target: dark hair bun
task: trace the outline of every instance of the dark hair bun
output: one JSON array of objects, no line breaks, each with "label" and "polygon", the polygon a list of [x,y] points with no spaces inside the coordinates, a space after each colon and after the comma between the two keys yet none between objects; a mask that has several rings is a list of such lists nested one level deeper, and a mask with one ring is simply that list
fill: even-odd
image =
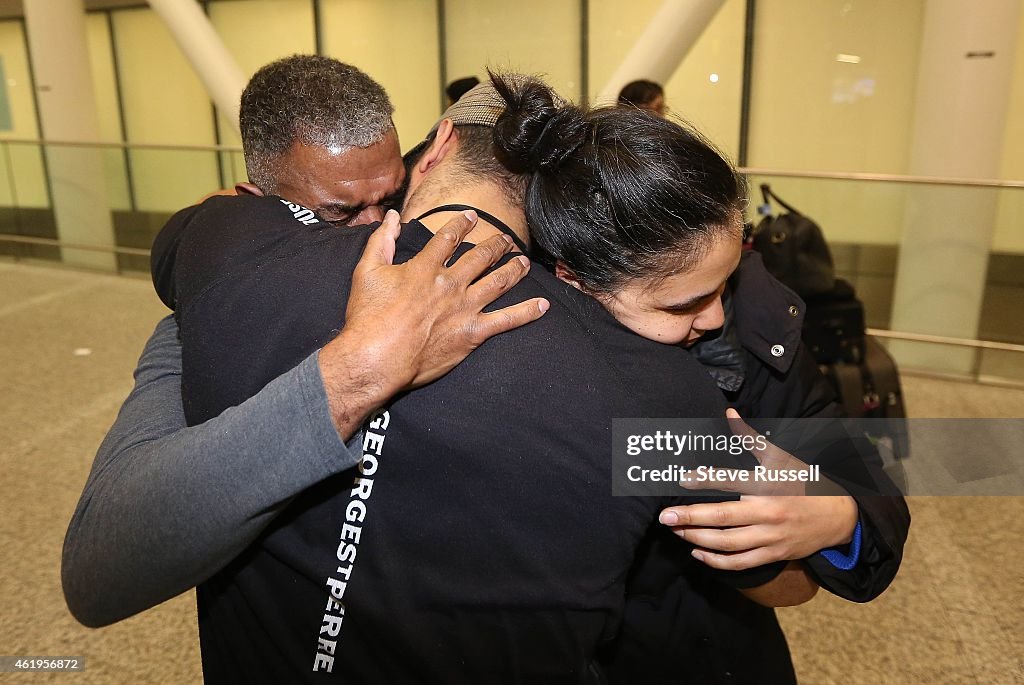
[{"label": "dark hair bun", "polygon": [[585,141],[588,125],[580,109],[563,103],[547,86],[537,80],[521,77],[516,79],[490,74],[493,84],[506,103],[506,110],[499,118],[494,128],[495,153],[501,163],[512,172],[518,174],[555,172]]}]

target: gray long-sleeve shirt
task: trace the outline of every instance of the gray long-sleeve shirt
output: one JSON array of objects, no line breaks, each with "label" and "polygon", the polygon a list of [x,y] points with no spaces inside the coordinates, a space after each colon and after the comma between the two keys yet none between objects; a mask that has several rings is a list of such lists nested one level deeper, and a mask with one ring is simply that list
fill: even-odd
[{"label": "gray long-sleeve shirt", "polygon": [[[186,428],[181,399],[181,348],[172,316],[160,321],[141,355],[135,374],[135,386],[100,448],[81,498],[70,523],[63,550],[62,579],[67,605],[78,620],[91,627],[110,624],[160,603],[203,582],[246,548],[297,493],[356,464],[362,452],[349,450],[340,439],[331,419],[315,352],[248,401],[199,426]],[[98,588],[117,588],[111,592],[97,592]]]}]

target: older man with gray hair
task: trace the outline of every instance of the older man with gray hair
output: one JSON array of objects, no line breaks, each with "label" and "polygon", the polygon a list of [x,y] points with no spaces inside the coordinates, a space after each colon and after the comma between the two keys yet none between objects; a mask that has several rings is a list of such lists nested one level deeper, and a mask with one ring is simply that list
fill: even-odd
[{"label": "older man with gray hair", "polygon": [[[471,215],[455,217],[417,256],[400,265],[391,264],[399,231],[396,214],[375,232],[354,274],[344,327],[336,337],[242,405],[200,426],[186,428],[181,396],[182,354],[178,328],[172,316],[159,321],[134,371],[136,383],[98,452],[66,537],[61,568],[65,597],[74,616],[88,626],[106,625],[153,606],[206,580],[244,549],[288,503],[289,498],[332,473],[342,473],[361,459],[361,450],[349,451],[340,439],[348,439],[369,413],[400,391],[427,383],[451,369],[488,338],[541,317],[548,304],[536,298],[492,312],[482,310],[526,275],[529,262],[517,258],[481,277],[512,245],[499,237],[482,242],[449,268],[449,259],[477,220]],[[243,95],[241,111],[243,141],[250,180],[235,187],[241,194],[276,195],[311,208],[337,225],[354,225],[382,219],[381,202],[401,188],[405,173],[391,116],[393,108],[382,87],[356,68],[325,57],[294,55],[259,69]],[[222,450],[246,439],[271,439],[287,447],[233,460],[217,459]],[[154,244],[154,275],[171,271],[177,258],[176,244]],[[334,446],[311,471],[296,466],[308,462],[310,439],[326,440]],[[251,485],[250,496],[238,496],[237,483]],[[177,296],[171,292],[164,300],[172,309]]]},{"label": "older man with gray hair", "polygon": [[324,56],[296,55],[265,65],[252,77],[241,98],[240,125],[247,172],[252,183],[244,189],[282,197],[313,210],[322,219],[340,225],[362,225],[382,220],[382,206],[399,199],[404,174],[398,138],[392,119],[394,108],[384,88],[359,69]]}]

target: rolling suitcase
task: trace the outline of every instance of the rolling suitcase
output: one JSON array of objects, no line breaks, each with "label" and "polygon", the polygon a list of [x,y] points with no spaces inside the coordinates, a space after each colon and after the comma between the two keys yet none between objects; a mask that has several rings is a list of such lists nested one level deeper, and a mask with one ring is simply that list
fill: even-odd
[{"label": "rolling suitcase", "polygon": [[[884,460],[890,464],[909,455],[909,439],[904,419],[905,411],[897,367],[887,350],[875,339],[866,335],[864,307],[850,283],[835,277],[833,260],[822,230],[817,224],[780,199],[766,183],[760,187],[765,201],[758,211],[764,218],[752,234],[751,246],[762,254],[766,268],[777,278],[804,298],[806,304],[802,338],[836,392],[840,404],[848,418],[871,419],[871,436]],[[771,216],[771,203],[774,199],[787,212],[778,216]]]},{"label": "rolling suitcase", "polygon": [[898,371],[895,362],[878,340],[870,336],[864,336],[864,359],[858,363],[838,362],[819,366],[833,386],[847,417],[872,419],[872,437],[879,446],[884,460],[907,458],[909,454],[909,438],[904,421],[906,413]]},{"label": "rolling suitcase", "polygon": [[819,364],[832,364],[840,362],[859,364],[865,357],[865,317],[863,303],[855,297],[852,287],[847,282],[839,280],[833,294],[807,299],[802,336],[803,340]]}]

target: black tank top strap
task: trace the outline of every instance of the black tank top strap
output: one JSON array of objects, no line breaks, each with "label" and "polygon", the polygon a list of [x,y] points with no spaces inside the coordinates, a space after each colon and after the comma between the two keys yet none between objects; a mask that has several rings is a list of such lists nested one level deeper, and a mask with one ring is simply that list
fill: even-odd
[{"label": "black tank top strap", "polygon": [[506,224],[489,213],[469,205],[457,204],[448,204],[435,207],[419,215],[415,220],[419,221],[428,216],[442,212],[457,211],[466,211],[471,210],[477,213],[478,217],[496,228],[503,233],[509,236],[520,251],[527,255],[529,254],[529,249],[520,237]]}]

